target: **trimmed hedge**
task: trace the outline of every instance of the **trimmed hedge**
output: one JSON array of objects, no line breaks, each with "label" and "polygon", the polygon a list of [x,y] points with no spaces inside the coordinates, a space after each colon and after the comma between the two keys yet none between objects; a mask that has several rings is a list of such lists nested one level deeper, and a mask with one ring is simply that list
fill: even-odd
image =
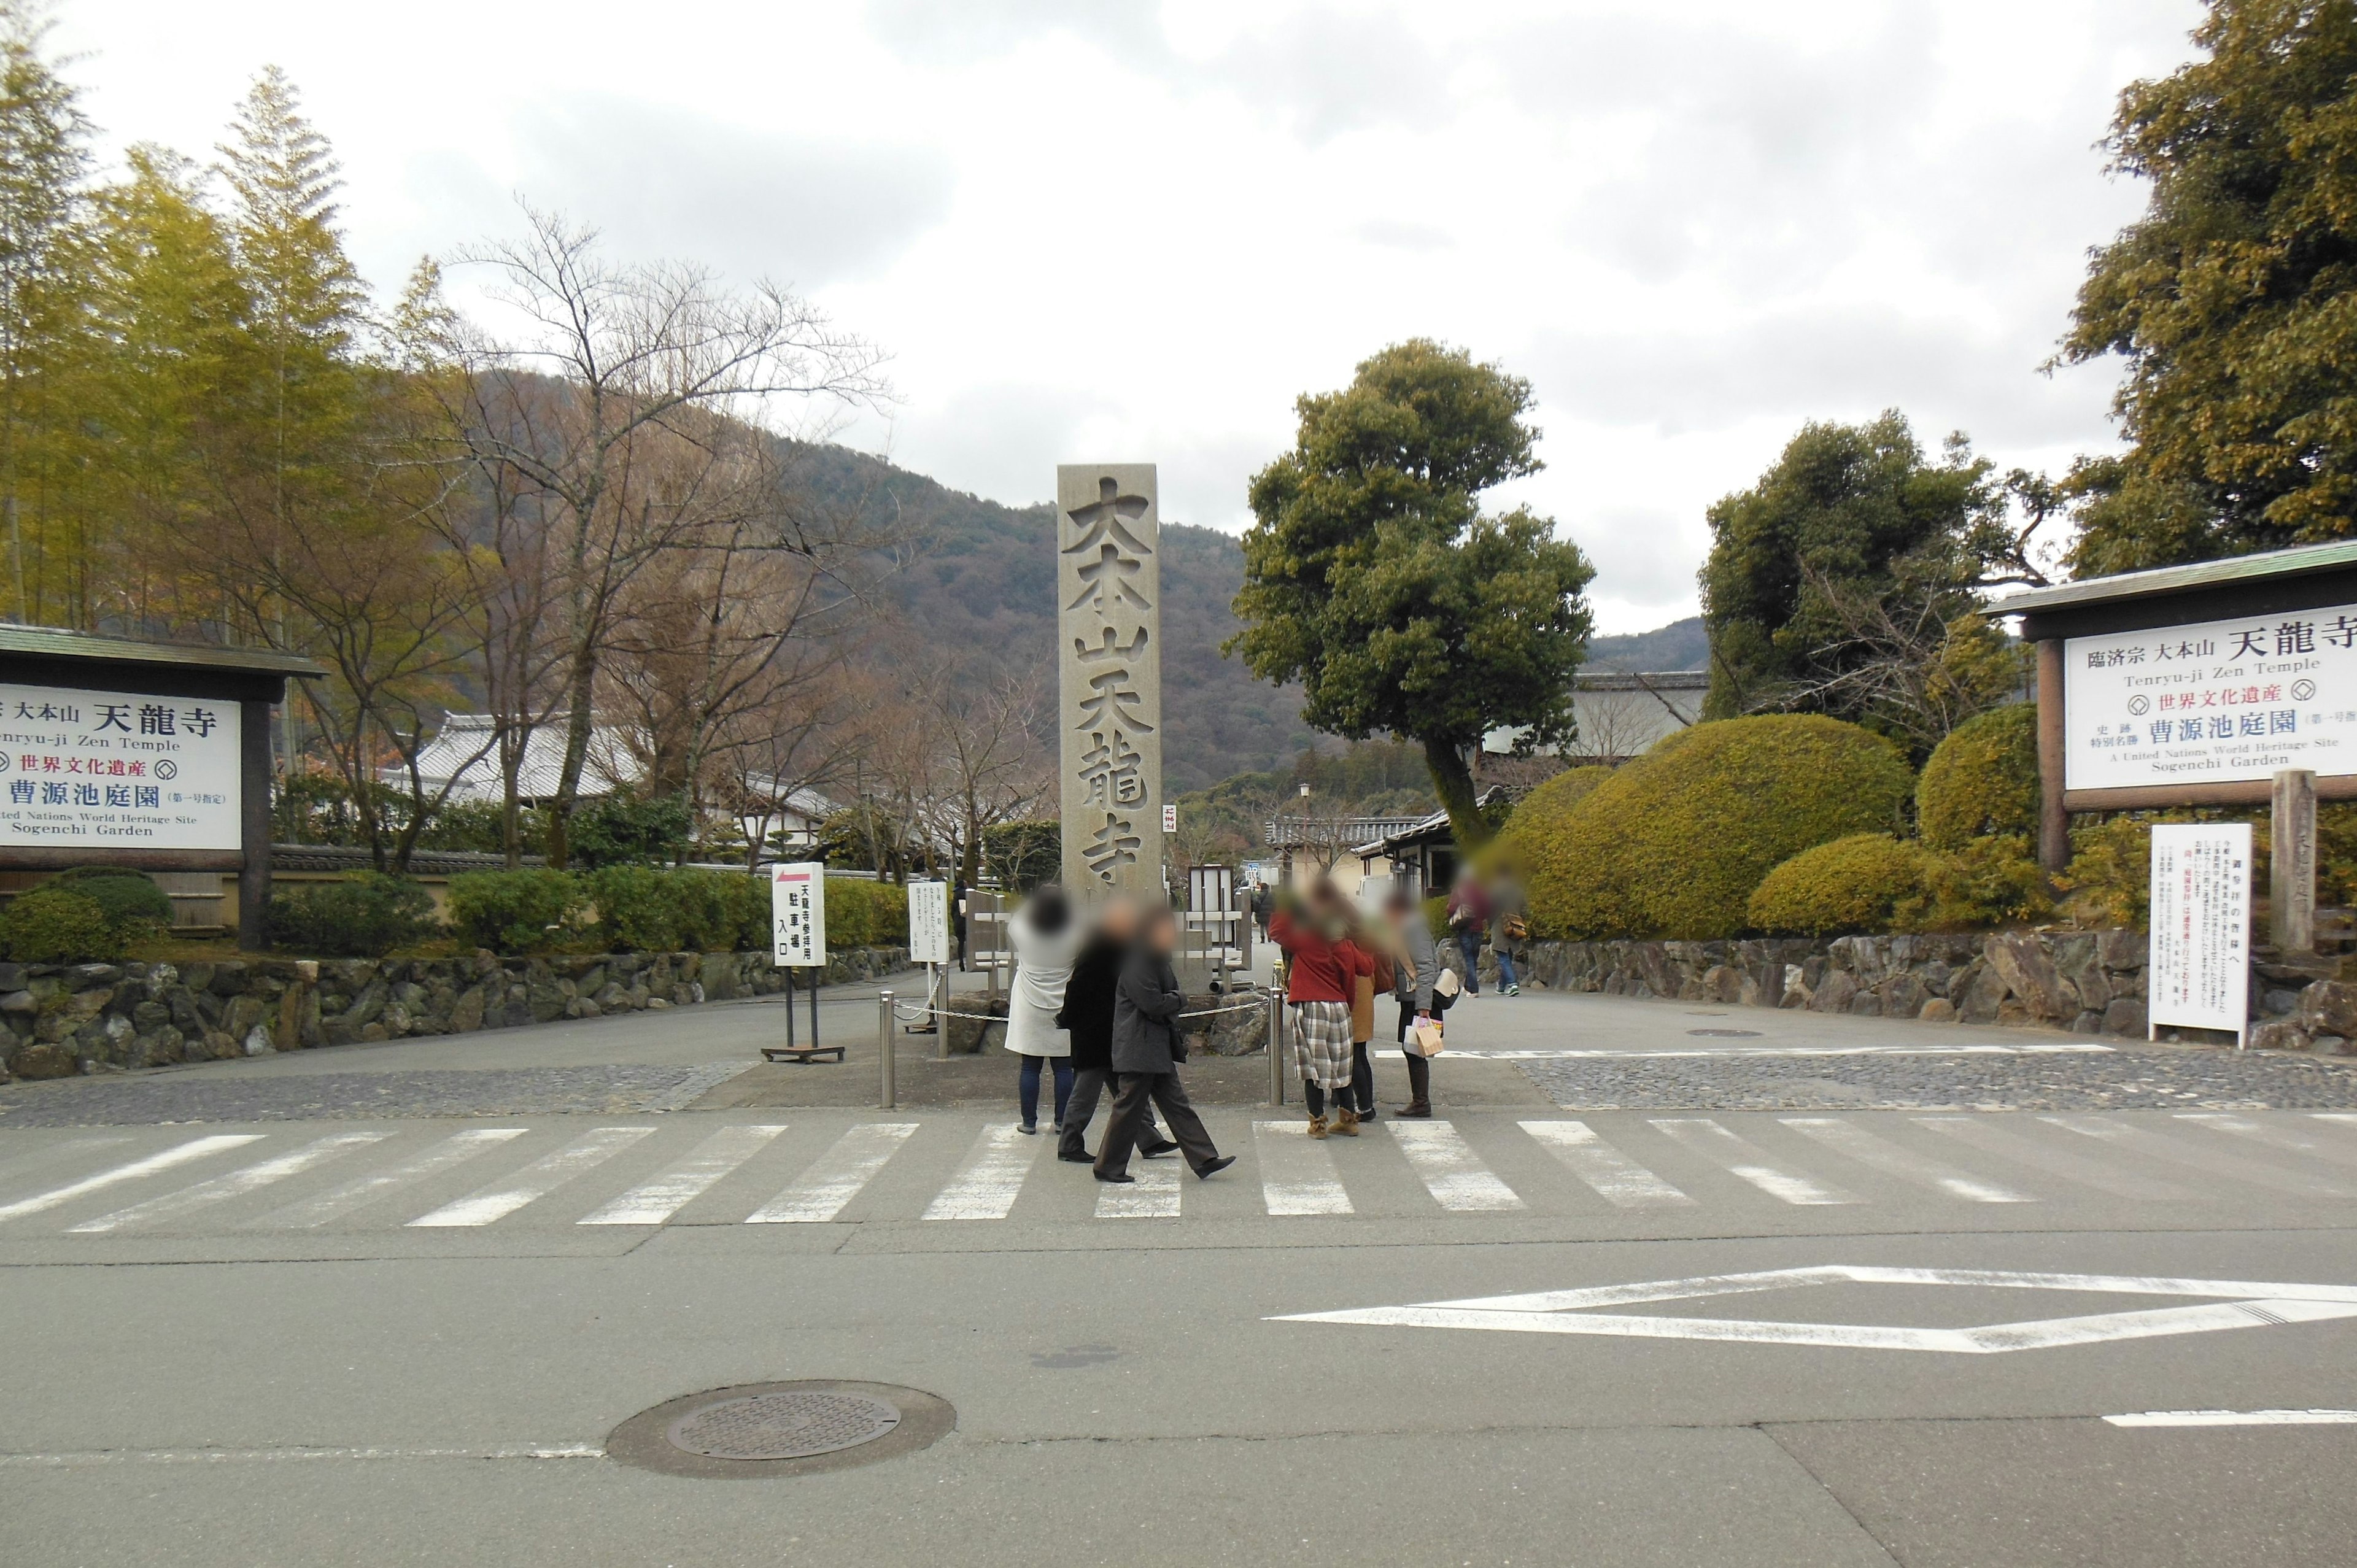
[{"label": "trimmed hedge", "polygon": [[130,935],[109,918],[103,907],[87,892],[55,879],[15,897],[0,914],[0,946],[8,959],[19,962],[115,961],[126,955]]},{"label": "trimmed hedge", "polygon": [[1642,937],[1707,940],[1731,936],[1744,928],[1750,897],[1770,870],[1804,850],[1855,833],[1895,831],[1902,826],[1915,779],[1895,745],[1858,726],[1815,715],[1771,715],[1713,722],[1680,731],[1594,786],[1552,831],[1538,827],[1516,838],[1536,930],[1540,935],[1587,938]]},{"label": "trimmed hedge", "polygon": [[[829,877],[824,886],[826,940],[830,950],[861,947],[905,946],[909,939],[907,888],[897,884],[860,879]],[[759,946],[769,944],[765,887],[762,934]]]},{"label": "trimmed hedge", "polygon": [[[770,944],[770,888],[765,876],[752,873],[619,865],[584,873],[535,869],[459,874],[449,880],[448,914],[453,932],[463,944],[507,955],[583,950],[681,951],[767,950]],[[906,944],[907,890],[896,885],[830,876],[825,883],[826,938],[831,950]]]},{"label": "trimmed hedge", "polygon": [[583,878],[565,871],[541,868],[454,874],[447,887],[447,913],[452,929],[465,945],[504,954],[525,954],[560,950],[576,937],[587,910],[587,888]]},{"label": "trimmed hedge", "polygon": [[1995,835],[2035,836],[2039,824],[2040,792],[2036,746],[2036,709],[2025,702],[1994,709],[1964,722],[1940,743],[1926,762],[1917,790],[1919,831],[1923,843],[1936,850],[1957,851],[1975,839]]},{"label": "trimmed hedge", "polygon": [[50,879],[49,886],[67,887],[97,902],[108,920],[125,942],[152,935],[173,923],[174,912],[169,898],[147,874],[129,867],[89,866],[68,869]]},{"label": "trimmed hedge", "polygon": [[1932,857],[1921,845],[1888,833],[1859,833],[1811,848],[1774,867],[1752,894],[1747,908],[1753,928],[1775,935],[1819,936],[1905,930],[1921,917],[1932,869]]},{"label": "trimmed hedge", "polygon": [[437,931],[431,897],[424,886],[409,878],[373,872],[353,872],[330,884],[290,884],[269,900],[265,928],[274,947],[338,957],[377,958]]}]

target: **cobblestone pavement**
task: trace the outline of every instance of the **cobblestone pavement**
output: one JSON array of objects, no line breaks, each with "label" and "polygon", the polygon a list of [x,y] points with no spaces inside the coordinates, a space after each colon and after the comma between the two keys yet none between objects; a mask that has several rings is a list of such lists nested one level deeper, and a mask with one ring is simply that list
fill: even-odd
[{"label": "cobblestone pavement", "polygon": [[0,1127],[109,1125],[314,1120],[382,1120],[571,1113],[628,1115],[683,1109],[749,1064],[736,1062],[695,1067],[587,1066],[534,1069],[325,1073],[257,1079],[179,1071],[134,1077],[103,1076],[0,1089]]},{"label": "cobblestone pavement", "polygon": [[2273,1052],[2198,1049],[2121,1050],[2058,1056],[1902,1055],[1823,1057],[1589,1058],[1516,1063],[1541,1091],[1564,1108],[1580,1110],[1957,1109],[1992,1111],[2086,1111],[2154,1109],[2357,1109],[2357,1062]]}]

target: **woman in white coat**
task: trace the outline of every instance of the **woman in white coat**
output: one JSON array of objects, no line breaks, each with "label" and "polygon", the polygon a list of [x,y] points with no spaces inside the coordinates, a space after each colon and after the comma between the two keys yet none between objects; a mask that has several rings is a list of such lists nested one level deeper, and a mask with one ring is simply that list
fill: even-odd
[{"label": "woman in white coat", "polygon": [[1053,1069],[1055,1126],[1060,1132],[1072,1084],[1070,1036],[1056,1022],[1063,1007],[1065,989],[1084,935],[1061,888],[1050,884],[1036,890],[1008,925],[1017,970],[1010,989],[1006,1047],[1020,1058],[1019,1091],[1022,1133],[1036,1134],[1042,1066]]}]

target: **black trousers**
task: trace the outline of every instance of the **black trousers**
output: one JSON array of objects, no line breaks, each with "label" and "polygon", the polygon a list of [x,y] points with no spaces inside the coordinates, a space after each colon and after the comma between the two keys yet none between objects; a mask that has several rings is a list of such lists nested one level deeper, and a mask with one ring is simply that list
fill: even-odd
[{"label": "black trousers", "polygon": [[1402,1045],[1410,1080],[1412,1103],[1422,1105],[1429,1102],[1430,1070],[1428,1058],[1405,1047],[1406,1036],[1415,1016],[1414,1003],[1409,1000],[1401,1000],[1398,1005],[1397,1038]]},{"label": "black trousers", "polygon": [[1218,1155],[1177,1073],[1163,1074],[1117,1074],[1117,1088],[1109,1125],[1095,1163],[1096,1171],[1108,1175],[1125,1172],[1141,1130],[1149,1121],[1148,1103],[1157,1108],[1190,1167],[1199,1174]]},{"label": "black trousers", "polygon": [[[1071,1094],[1064,1112],[1059,1151],[1061,1155],[1077,1155],[1086,1154],[1084,1139],[1087,1127],[1093,1116],[1101,1094],[1112,1089],[1114,1076],[1107,1069],[1084,1068],[1075,1070]],[[1155,1123],[1149,1106],[1137,1131],[1137,1144],[1149,1150],[1157,1149],[1167,1143]]]}]

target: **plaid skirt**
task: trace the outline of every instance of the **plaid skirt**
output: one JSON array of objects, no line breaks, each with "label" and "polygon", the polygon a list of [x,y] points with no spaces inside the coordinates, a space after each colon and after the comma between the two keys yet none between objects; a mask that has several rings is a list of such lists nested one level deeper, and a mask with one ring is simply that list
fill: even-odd
[{"label": "plaid skirt", "polygon": [[1289,1003],[1293,1025],[1293,1040],[1299,1077],[1328,1090],[1345,1088],[1351,1083],[1352,1064],[1351,1009],[1346,1003],[1326,1001]]}]

